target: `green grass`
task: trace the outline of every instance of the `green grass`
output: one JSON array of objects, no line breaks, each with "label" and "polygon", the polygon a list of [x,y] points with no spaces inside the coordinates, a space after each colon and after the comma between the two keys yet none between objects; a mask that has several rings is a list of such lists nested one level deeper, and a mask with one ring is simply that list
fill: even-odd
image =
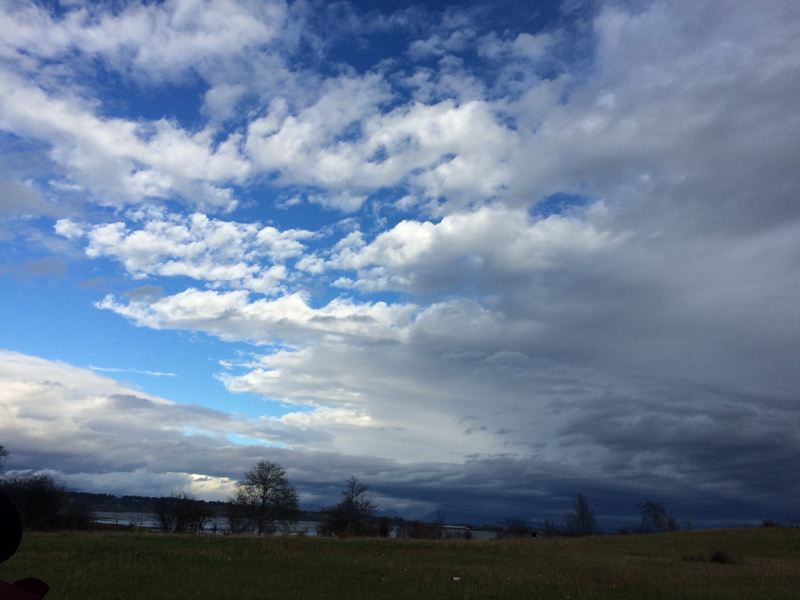
[{"label": "green grass", "polygon": [[9,581],[35,575],[51,585],[47,600],[182,599],[203,598],[226,599],[416,599],[630,599],[642,600],[654,598],[800,599],[800,529],[771,528],[692,532],[643,536],[607,536],[578,539],[471,540],[431,541],[299,537],[207,536],[96,532],[92,533],[26,534],[19,552],[0,567],[0,578]]}]

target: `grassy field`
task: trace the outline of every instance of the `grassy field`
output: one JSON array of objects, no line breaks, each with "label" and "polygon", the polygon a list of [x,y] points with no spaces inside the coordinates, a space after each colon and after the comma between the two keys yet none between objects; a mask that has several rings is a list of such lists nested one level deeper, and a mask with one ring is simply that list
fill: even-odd
[{"label": "grassy field", "polygon": [[224,599],[430,599],[648,599],[653,598],[800,599],[800,529],[761,528],[637,536],[607,536],[578,539],[471,540],[427,541],[384,539],[335,539],[308,537],[263,537],[170,535],[151,533],[90,533],[26,534],[19,552],[0,567],[0,579],[11,581],[28,576],[40,577],[52,586],[47,600]]}]

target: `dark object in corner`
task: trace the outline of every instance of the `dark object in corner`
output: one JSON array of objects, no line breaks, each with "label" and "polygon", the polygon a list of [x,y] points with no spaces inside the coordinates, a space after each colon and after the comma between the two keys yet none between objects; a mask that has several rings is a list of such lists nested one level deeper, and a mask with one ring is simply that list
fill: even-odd
[{"label": "dark object in corner", "polygon": [[[20,544],[22,535],[22,523],[20,514],[16,505],[10,497],[4,490],[0,489],[0,562],[4,562],[15,554]],[[49,590],[49,586],[41,580],[34,578],[24,578],[12,584],[0,580],[0,600],[34,600],[43,598]]]},{"label": "dark object in corner", "polygon": [[16,551],[20,545],[22,533],[22,523],[20,514],[16,505],[10,497],[4,490],[0,489],[0,563],[9,559]]},{"label": "dark object in corner", "polygon": [[49,586],[41,580],[34,578],[27,578],[16,581],[13,585],[0,580],[0,600],[34,600],[43,598],[45,594],[49,591]]}]

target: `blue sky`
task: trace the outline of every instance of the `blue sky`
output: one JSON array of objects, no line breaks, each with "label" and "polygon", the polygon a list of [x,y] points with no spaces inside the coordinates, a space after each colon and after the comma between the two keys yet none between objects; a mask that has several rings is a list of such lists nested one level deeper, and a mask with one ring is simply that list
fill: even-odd
[{"label": "blue sky", "polygon": [[607,527],[635,519],[636,503],[655,498],[709,526],[796,515],[798,493],[800,222],[798,12],[793,3],[675,2],[297,2],[230,0],[131,2],[0,2],[0,391],[0,443],[11,451],[8,472],[51,470],[72,489],[152,496],[183,487],[207,498],[225,498],[241,473],[260,457],[283,463],[308,508],[334,502],[346,477],[354,473],[376,491],[382,507],[414,518],[434,510],[483,520],[558,516],[583,492]]}]

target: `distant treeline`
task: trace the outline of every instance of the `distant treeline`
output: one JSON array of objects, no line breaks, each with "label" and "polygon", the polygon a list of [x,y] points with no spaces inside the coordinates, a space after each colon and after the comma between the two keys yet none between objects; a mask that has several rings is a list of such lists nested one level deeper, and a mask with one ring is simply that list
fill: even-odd
[{"label": "distant treeline", "polygon": [[[579,492],[561,520],[546,516],[539,524],[521,517],[505,517],[500,527],[488,526],[474,527],[465,523],[457,528],[446,524],[442,511],[427,515],[425,521],[382,516],[374,495],[354,474],[347,478],[339,503],[316,511],[300,510],[296,489],[288,480],[285,469],[277,463],[261,460],[245,473],[228,501],[208,501],[197,498],[189,491],[175,490],[164,496],[155,497],[69,491],[49,473],[0,475],[0,486],[17,505],[25,529],[85,529],[97,524],[97,513],[132,513],[151,516],[163,532],[201,532],[209,528],[214,532],[263,534],[290,530],[297,521],[317,522],[316,534],[326,536],[395,536],[412,538],[471,537],[471,530],[491,530],[500,538],[592,536],[601,533],[595,514],[585,497]],[[637,505],[640,515],[640,522],[618,527],[616,533],[623,534],[673,532],[692,529],[691,511],[687,511],[686,520],[682,524],[660,501],[648,500]],[[799,515],[780,521],[766,518],[762,523],[763,527],[800,527]],[[8,453],[0,444],[0,471]]]},{"label": "distant treeline", "polygon": [[[104,493],[95,493],[76,491],[67,491],[66,495],[71,503],[84,505],[90,510],[95,513],[105,512],[122,513],[130,512],[135,513],[151,514],[156,512],[156,505],[161,497],[152,497],[133,495],[116,496]],[[225,517],[229,503],[224,501],[208,501],[198,499],[194,501],[210,510],[216,517]],[[324,514],[320,511],[300,510],[298,516],[298,520],[307,521],[321,521]]]}]

